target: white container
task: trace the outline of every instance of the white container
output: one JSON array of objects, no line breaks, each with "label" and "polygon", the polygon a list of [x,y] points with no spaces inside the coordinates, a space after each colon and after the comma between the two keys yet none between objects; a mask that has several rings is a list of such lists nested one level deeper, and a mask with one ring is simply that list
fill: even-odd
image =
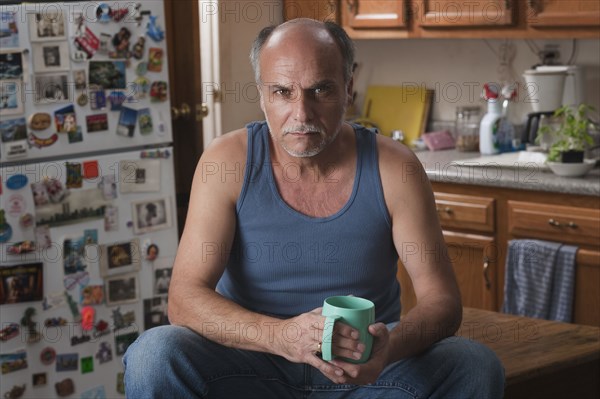
[{"label": "white container", "polygon": [[562,106],[563,95],[567,74],[566,70],[526,70],[523,75],[526,85],[527,96],[524,101],[531,103],[534,112],[540,112],[553,111]]},{"label": "white container", "polygon": [[565,81],[564,90],[562,100],[562,105],[577,106],[582,103],[585,102],[584,97],[585,86],[584,71],[581,66],[571,65],[566,66],[539,66],[535,69],[538,71],[565,71],[567,75]]},{"label": "white container", "polygon": [[488,102],[488,110],[482,119],[480,125],[480,132],[479,149],[481,154],[486,155],[491,155],[499,153],[499,147],[497,137],[499,121],[502,116],[502,102],[498,99],[490,99]]}]

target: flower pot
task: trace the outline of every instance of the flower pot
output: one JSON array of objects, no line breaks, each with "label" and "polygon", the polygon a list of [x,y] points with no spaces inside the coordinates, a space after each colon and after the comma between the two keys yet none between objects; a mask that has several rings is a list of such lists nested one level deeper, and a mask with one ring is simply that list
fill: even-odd
[{"label": "flower pot", "polygon": [[561,157],[562,163],[582,163],[584,159],[584,151],[572,150],[568,150],[570,151],[565,151],[561,153]]}]

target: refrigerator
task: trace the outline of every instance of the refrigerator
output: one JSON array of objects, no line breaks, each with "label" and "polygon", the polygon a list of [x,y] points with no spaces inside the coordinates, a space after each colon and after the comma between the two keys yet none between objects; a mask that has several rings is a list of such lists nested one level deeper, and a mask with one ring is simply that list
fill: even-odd
[{"label": "refrigerator", "polygon": [[5,4],[0,7],[0,393],[4,397],[48,398],[52,397],[111,398],[124,396],[122,356],[128,347],[144,330],[167,323],[167,293],[178,240],[175,212],[175,191],[164,10],[162,0],[137,2],[59,2]]}]

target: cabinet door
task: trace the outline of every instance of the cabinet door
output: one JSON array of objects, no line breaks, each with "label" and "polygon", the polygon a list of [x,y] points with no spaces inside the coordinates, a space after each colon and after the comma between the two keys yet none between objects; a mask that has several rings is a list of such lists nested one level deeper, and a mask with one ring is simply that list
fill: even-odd
[{"label": "cabinet door", "polygon": [[600,1],[596,0],[529,0],[527,16],[528,24],[533,27],[580,27],[584,26],[595,27],[600,27]]},{"label": "cabinet door", "polygon": [[495,310],[495,292],[496,286],[495,279],[499,255],[495,240],[491,237],[478,235],[444,231],[444,236],[448,249],[448,255],[453,264],[456,277],[461,293],[462,302],[463,306],[492,310]]},{"label": "cabinet door", "polygon": [[582,249],[579,249],[576,260],[576,271],[574,291],[573,316],[573,323],[589,325],[600,327],[600,252]]},{"label": "cabinet door", "polygon": [[418,8],[415,11],[420,15],[417,22],[420,26],[428,28],[450,28],[454,27],[461,28],[467,27],[504,26],[513,25],[515,21],[515,0],[489,0],[471,1],[441,0],[421,0],[416,3]]},{"label": "cabinet door", "polygon": [[283,0],[283,16],[285,21],[297,18],[310,18],[322,21],[330,21],[339,23],[339,0]]},{"label": "cabinet door", "polygon": [[[495,310],[496,286],[495,278],[497,271],[497,266],[499,255],[495,240],[491,237],[478,235],[444,231],[444,236],[448,251],[448,255],[453,265],[456,278],[460,291],[463,306],[491,310]],[[399,262],[397,275],[401,288],[402,314],[405,314],[416,305],[416,299],[410,278],[403,265]]]},{"label": "cabinet door", "polygon": [[347,25],[352,28],[407,28],[406,13],[406,0],[344,0],[345,6],[345,10],[347,17]]}]

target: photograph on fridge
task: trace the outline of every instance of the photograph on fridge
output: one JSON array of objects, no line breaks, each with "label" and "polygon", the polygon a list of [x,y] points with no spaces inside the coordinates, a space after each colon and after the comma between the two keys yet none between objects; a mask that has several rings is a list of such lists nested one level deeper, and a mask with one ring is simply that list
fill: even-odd
[{"label": "photograph on fridge", "polygon": [[5,49],[4,47],[0,47],[0,80],[26,80],[27,76],[27,63],[23,61],[23,53],[21,49]]},{"label": "photograph on fridge", "polygon": [[46,73],[60,71],[66,71],[70,69],[69,48],[68,41],[62,41],[60,42],[45,42],[32,44],[31,49],[33,62],[34,73]]},{"label": "photograph on fridge", "polygon": [[49,7],[45,8],[40,8],[40,12],[34,12],[27,14],[29,26],[29,37],[31,42],[48,41],[66,39],[66,29],[64,12],[60,11],[57,7]]},{"label": "photograph on fridge", "polygon": [[132,273],[128,274],[123,274],[105,278],[106,302],[108,306],[137,302],[139,299],[139,288],[138,273]]},{"label": "photograph on fridge", "polygon": [[132,202],[133,222],[133,226],[135,234],[140,234],[168,228],[172,225],[171,216],[171,209],[169,197],[152,200],[143,200]]},{"label": "photograph on fridge", "polygon": [[141,260],[140,253],[140,246],[139,239],[136,239],[100,245],[100,275],[104,277],[109,276],[137,271],[140,269]]},{"label": "photograph on fridge", "polygon": [[26,263],[13,266],[4,267],[0,268],[0,305],[20,303],[24,302],[41,301],[44,295],[43,288],[44,284],[43,279],[43,263],[38,262],[34,263]]},{"label": "photograph on fridge", "polygon": [[69,88],[69,75],[67,71],[62,73],[40,74],[35,74],[33,79],[34,83],[34,90],[35,92],[34,103],[39,104],[49,104],[63,102],[69,102],[71,95]]},{"label": "photograph on fridge", "polygon": [[135,160],[123,160],[119,162],[119,189],[121,193],[148,192],[156,192],[160,191],[160,160],[156,159],[139,159]]},{"label": "photograph on fridge", "polygon": [[4,49],[7,48],[15,48],[20,46],[19,39],[19,35],[18,20],[19,16],[16,12],[12,11],[0,11],[0,48]]},{"label": "photograph on fridge", "polygon": [[24,110],[23,103],[20,99],[22,84],[22,80],[0,80],[0,116],[23,114]]}]

